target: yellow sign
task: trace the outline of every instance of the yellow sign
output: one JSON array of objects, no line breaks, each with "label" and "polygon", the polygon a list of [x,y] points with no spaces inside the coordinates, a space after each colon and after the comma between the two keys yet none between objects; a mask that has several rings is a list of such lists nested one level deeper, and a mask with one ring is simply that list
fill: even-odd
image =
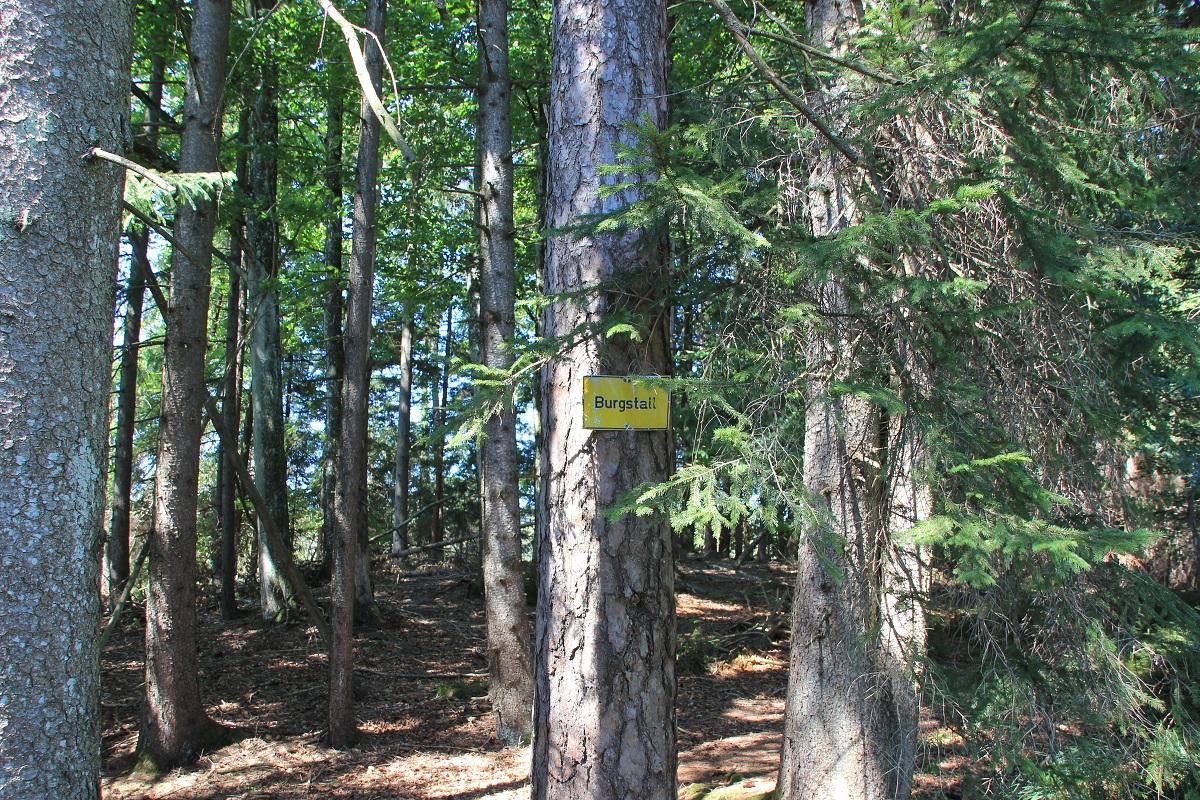
[{"label": "yellow sign", "polygon": [[583,381],[583,395],[584,427],[588,429],[613,430],[657,430],[668,428],[670,392],[663,388],[636,377],[584,376]]}]

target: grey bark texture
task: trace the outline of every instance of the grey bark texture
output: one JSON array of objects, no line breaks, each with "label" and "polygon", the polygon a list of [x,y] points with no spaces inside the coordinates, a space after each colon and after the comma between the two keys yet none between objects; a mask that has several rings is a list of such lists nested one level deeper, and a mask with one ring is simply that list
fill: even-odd
[{"label": "grey bark texture", "polygon": [[[255,422],[253,432],[254,472],[257,489],[265,499],[272,518],[286,545],[291,547],[290,535],[283,399],[282,360],[280,333],[278,218],[276,214],[278,126],[275,90],[277,68],[270,53],[260,52],[256,69],[257,82],[251,97],[249,178],[247,194],[251,204],[247,214],[248,271],[248,302],[251,321],[250,346],[252,367],[251,392]],[[259,595],[263,619],[279,621],[287,614],[289,590],[270,547],[262,546],[260,527],[259,566]],[[257,1],[249,4],[256,18],[267,11]]]},{"label": "grey bark texture", "polygon": [[120,154],[127,147],[131,9],[129,2],[84,2],[80,0],[0,0],[0,251],[0,649],[0,799],[98,800],[100,794],[99,664],[97,647],[99,566],[103,541],[114,275],[123,171],[112,163],[79,157],[95,145]]},{"label": "grey bark texture", "polygon": [[[668,476],[673,460],[666,431],[589,431],[582,428],[581,379],[588,374],[669,374],[669,314],[661,302],[665,253],[660,233],[629,231],[579,239],[570,233],[549,237],[546,256],[546,291],[549,296],[585,291],[585,296],[553,301],[545,315],[545,336],[558,338],[624,307],[645,314],[640,343],[624,336],[585,338],[552,359],[542,371],[543,487],[539,526],[539,591],[537,612],[535,721],[532,780],[534,800],[669,800],[676,796],[673,556],[670,526],[663,518],[627,515],[614,521],[601,515],[623,492],[645,482],[659,483]],[[553,7],[553,49],[549,121],[548,228],[557,229],[579,222],[581,216],[613,210],[637,197],[634,190],[600,199],[600,185],[620,178],[596,174],[598,165],[614,163],[616,143],[635,143],[627,123],[666,124],[666,3],[625,0],[557,0]],[[624,282],[624,292],[609,292],[600,284],[615,278]],[[637,306],[623,305],[639,294]]]},{"label": "grey bark texture", "polygon": [[[154,532],[148,565],[146,652],[147,711],[137,747],[146,766],[161,770],[192,761],[218,731],[200,703],[196,658],[197,502],[200,439],[203,427],[203,404],[206,397],[205,362],[215,208],[212,201],[198,201],[194,206],[182,204],[175,216],[174,236],[198,261],[194,263],[180,251],[173,252],[163,371],[162,405],[155,487]],[[218,170],[230,18],[230,0],[196,0],[193,10],[179,165],[180,172],[208,172]]]},{"label": "grey bark texture", "polygon": [[[902,800],[910,794],[920,711],[913,671],[924,646],[924,625],[919,598],[925,584],[918,552],[894,544],[893,537],[930,513],[930,497],[915,479],[921,449],[904,418],[892,419],[875,403],[854,395],[830,396],[830,382],[846,376],[857,364],[854,348],[859,324],[850,314],[848,290],[835,275],[813,287],[825,326],[811,335],[805,349],[811,373],[828,377],[811,383],[807,393],[804,465],[804,485],[816,508],[798,547],[791,653],[778,796],[783,800]],[[807,205],[814,237],[830,236],[862,219],[852,193],[860,174],[830,149],[817,159],[809,180]],[[817,0],[808,4],[808,27],[813,44],[840,55],[859,24],[861,5],[839,0]],[[811,100],[823,112],[844,87],[834,85]]]},{"label": "grey bark texture", "polygon": [[[346,318],[343,335],[345,360],[337,494],[335,498],[336,539],[334,549],[330,664],[331,672],[329,700],[330,742],[334,747],[350,747],[358,738],[353,705],[353,626],[357,601],[360,567],[360,539],[366,538],[365,521],[360,512],[367,483],[367,432],[370,373],[371,310],[376,240],[375,220],[378,195],[380,124],[365,98],[360,105],[360,128],[354,199],[354,243],[349,275]],[[366,25],[382,42],[386,24],[386,0],[367,0]],[[383,56],[373,37],[368,37],[366,52],[368,70],[377,91],[381,84]]]},{"label": "grey bark texture", "polygon": [[[518,745],[532,734],[533,655],[521,561],[519,463],[516,433],[517,417],[512,397],[506,397],[498,411],[488,418],[479,451],[483,546],[482,560],[488,636],[489,694],[496,717],[497,736],[507,745]],[[515,333],[515,228],[513,218],[513,191],[511,101],[507,0],[478,0],[477,11],[479,46],[479,119],[477,139],[479,157],[480,341],[482,362],[488,369],[508,371],[515,360],[511,349]]]}]

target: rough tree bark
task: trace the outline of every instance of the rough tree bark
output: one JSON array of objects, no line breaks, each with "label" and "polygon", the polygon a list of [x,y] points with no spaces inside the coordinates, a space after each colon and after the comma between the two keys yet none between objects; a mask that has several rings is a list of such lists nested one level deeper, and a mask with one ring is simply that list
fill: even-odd
[{"label": "rough tree bark", "polygon": [[[252,366],[251,393],[255,422],[253,432],[254,476],[259,493],[265,498],[272,518],[286,545],[291,547],[287,478],[287,455],[285,447],[279,299],[277,284],[279,269],[278,220],[276,213],[278,148],[278,118],[275,95],[278,72],[272,55],[263,51],[257,56],[256,75],[257,82],[248,100],[251,107],[249,182],[246,190],[250,203],[247,216],[248,270],[248,300],[252,323],[250,345]],[[270,547],[264,545],[261,527],[259,531],[259,594],[263,619],[279,621],[287,614],[289,590]],[[256,19],[270,10],[255,0],[248,7]]]},{"label": "rough tree bark", "polygon": [[115,164],[79,157],[95,146],[121,154],[127,147],[131,3],[39,2],[0,0],[0,213],[0,587],[0,799],[51,798],[62,800],[96,800],[100,797],[99,656],[97,649],[99,565],[103,542],[114,273],[123,172]]},{"label": "rough tree bark", "polygon": [[[584,291],[588,296],[555,300],[546,311],[545,336],[558,338],[623,308],[642,315],[640,342],[626,336],[586,338],[553,358],[543,370],[543,501],[540,524],[533,788],[534,800],[626,800],[666,800],[676,795],[673,557],[670,525],[663,518],[628,515],[614,520],[601,515],[626,489],[667,478],[672,461],[667,431],[589,431],[582,428],[581,381],[588,374],[669,374],[669,313],[662,301],[666,251],[658,231],[628,231],[580,238],[567,234],[550,237],[546,257],[546,291],[549,296]],[[582,215],[611,211],[637,196],[634,190],[600,199],[599,186],[618,177],[597,175],[597,165],[614,163],[616,143],[634,144],[635,135],[624,126],[647,119],[661,127],[666,125],[666,3],[625,0],[556,0],[553,7],[553,51],[549,121],[548,227],[555,230],[577,223]],[[623,290],[610,292],[601,284],[616,279]]]},{"label": "rough tree bark", "polygon": [[[807,393],[804,466],[805,489],[819,504],[816,519],[807,525],[798,550],[790,664],[778,796],[783,800],[834,798],[853,800],[902,800],[910,795],[920,706],[911,672],[916,648],[923,648],[924,630],[919,601],[921,567],[915,551],[896,547],[891,536],[930,511],[928,493],[913,480],[920,449],[901,419],[891,419],[877,404],[855,395],[830,396],[830,384],[858,366],[854,349],[859,324],[851,315],[849,292],[836,274],[813,286],[825,326],[811,335],[805,347],[811,373],[828,377],[811,383]],[[863,177],[830,148],[815,160],[806,200],[814,237],[829,236],[861,219],[853,189]],[[816,0],[807,4],[808,28],[813,44],[836,54],[844,53],[849,37],[857,31],[862,5],[837,0]],[[834,86],[811,98],[812,106],[827,114],[841,87]]]},{"label": "rough tree bark", "polygon": [[[175,216],[174,237],[199,261],[195,263],[178,251],[172,254],[171,290],[166,318],[161,420],[155,487],[155,523],[148,567],[146,650],[147,711],[137,746],[146,767],[160,770],[191,761],[220,732],[200,704],[196,654],[196,537],[199,449],[202,430],[212,242],[216,213],[213,201],[200,200],[194,206],[182,203]],[[230,20],[230,0],[197,0],[193,9],[179,164],[180,172],[207,172],[219,169],[218,161]]]},{"label": "rough tree bark", "polygon": [[322,517],[321,538],[322,572],[325,577],[331,573],[335,535],[334,508],[337,480],[338,437],[340,433],[342,416],[342,382],[344,363],[342,340],[343,297],[342,292],[343,252],[343,224],[342,209],[343,195],[342,164],[343,112],[342,87],[330,73],[329,80],[327,110],[325,186],[327,197],[324,249],[325,277],[326,281],[322,323],[324,333],[325,355],[326,429],[323,443],[321,505]]},{"label": "rough tree bark", "polygon": [[[375,219],[378,194],[380,124],[365,98],[360,105],[360,131],[354,197],[354,237],[347,298],[347,309],[344,334],[345,360],[337,494],[335,500],[336,533],[332,587],[332,641],[330,655],[330,741],[333,747],[351,747],[357,738],[353,704],[353,625],[360,581],[360,539],[366,536],[365,521],[359,513],[367,483],[367,422],[370,375],[370,349],[372,294],[376,243]],[[382,43],[386,22],[386,0],[367,0],[366,26]],[[383,56],[373,36],[368,38],[366,57],[371,79],[377,91],[381,85]]]},{"label": "rough tree bark", "polygon": [[[518,745],[532,734],[533,658],[521,561],[519,465],[516,431],[517,417],[512,398],[507,398],[501,408],[486,421],[484,440],[480,444],[480,478],[482,509],[483,573],[488,633],[489,694],[496,717],[497,735],[505,744]],[[479,161],[480,332],[483,365],[490,369],[507,371],[515,361],[511,349],[515,333],[515,229],[513,215],[512,139],[507,0],[478,0],[477,11],[479,46],[479,122],[477,130]]]}]

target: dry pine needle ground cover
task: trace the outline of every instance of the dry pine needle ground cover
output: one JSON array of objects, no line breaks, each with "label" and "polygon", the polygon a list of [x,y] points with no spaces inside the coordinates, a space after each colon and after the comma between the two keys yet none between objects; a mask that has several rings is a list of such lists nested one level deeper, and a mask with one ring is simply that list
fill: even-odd
[{"label": "dry pine needle ground cover", "polygon": [[[130,615],[103,655],[104,796],[110,800],[225,800],[327,798],[410,800],[509,800],[528,797],[528,749],[503,749],[495,739],[486,696],[483,606],[465,571],[429,570],[384,577],[376,587],[379,621],[356,631],[356,709],[363,738],[353,751],[334,751],[320,743],[326,714],[327,662],[318,637],[304,622],[263,627],[252,616],[230,623],[221,622],[214,601],[201,609],[199,638],[202,694],[212,718],[243,731],[243,741],[201,757],[196,764],[153,780],[130,777],[142,691],[142,628],[137,614]],[[682,797],[704,795],[700,786],[738,785],[710,796],[756,797],[772,789],[777,768],[786,681],[786,590],[793,576],[779,565],[750,565],[735,571],[725,562],[692,561],[680,567],[677,602],[681,639],[678,702],[679,776]],[[930,796],[941,796],[945,786],[925,782]]]}]

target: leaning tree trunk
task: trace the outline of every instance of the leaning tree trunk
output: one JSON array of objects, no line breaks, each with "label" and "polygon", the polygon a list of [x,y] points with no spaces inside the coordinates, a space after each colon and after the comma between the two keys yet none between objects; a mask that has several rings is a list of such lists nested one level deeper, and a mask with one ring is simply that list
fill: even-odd
[{"label": "leaning tree trunk", "polygon": [[[172,253],[171,290],[166,316],[161,421],[155,487],[155,517],[148,571],[146,650],[147,712],[137,745],[145,766],[163,770],[193,760],[218,731],[200,704],[196,652],[196,534],[199,455],[205,388],[205,361],[215,207],[212,200],[198,200],[194,205],[182,203],[175,216],[174,237],[196,261],[177,250]],[[218,160],[230,21],[230,0],[198,0],[193,11],[179,166],[180,172],[210,172],[220,169]]]},{"label": "leaning tree trunk", "polygon": [[[669,374],[669,312],[662,300],[666,248],[658,231],[627,231],[580,238],[564,233],[549,238],[546,260],[546,294],[551,297],[582,292],[586,296],[555,300],[546,311],[545,336],[553,339],[600,322],[610,313],[628,311],[641,328],[639,337],[586,338],[555,356],[543,370],[543,492],[537,618],[537,673],[532,781],[534,800],[626,800],[666,800],[676,795],[673,557],[670,525],[664,518],[628,515],[613,520],[603,515],[624,492],[645,482],[658,483],[668,476],[673,460],[667,431],[589,431],[582,428],[581,379],[588,374]],[[599,175],[597,166],[614,163],[617,143],[633,145],[637,137],[626,125],[647,120],[661,127],[666,125],[666,3],[623,0],[555,0],[553,11],[553,52],[549,128],[548,229],[557,230],[576,224],[582,216],[614,210],[638,197],[635,189],[601,199],[600,185],[619,178]],[[601,284],[618,275],[623,290],[610,293]]]},{"label": "leaning tree trunk", "polygon": [[[517,745],[532,734],[533,659],[521,562],[519,464],[516,431],[517,416],[512,396],[507,392],[499,411],[488,418],[480,451],[480,479],[482,506],[483,572],[488,633],[489,693],[496,716],[497,736],[508,745]],[[490,370],[509,371],[515,360],[511,349],[515,333],[515,229],[514,225],[507,0],[482,0],[477,4],[479,48],[479,121],[477,132],[479,163],[480,326],[483,364]]]},{"label": "leaning tree trunk", "polygon": [[[928,494],[912,477],[920,452],[911,430],[871,401],[848,393],[833,399],[829,386],[860,366],[854,342],[862,340],[849,289],[835,273],[813,287],[825,327],[810,334],[805,355],[811,373],[828,377],[811,383],[807,391],[804,467],[805,490],[823,503],[799,543],[793,612],[792,641],[778,796],[783,800],[834,798],[853,800],[904,800],[911,792],[919,709],[912,668],[925,636],[919,598],[921,568],[915,551],[894,546],[891,533],[910,526],[919,514],[928,513]],[[819,156],[809,177],[808,208],[814,237],[829,237],[862,218],[853,194],[861,174],[830,149]],[[817,0],[809,5],[808,27],[815,46],[840,54],[859,26],[855,8],[835,0]],[[814,94],[811,105],[828,115],[842,87],[833,86],[828,95]]]},{"label": "leaning tree trunk", "polygon": [[[330,742],[335,748],[352,746],[357,736],[353,704],[353,630],[359,569],[361,528],[367,521],[359,514],[367,481],[367,430],[370,375],[370,346],[372,295],[376,240],[375,221],[378,192],[380,124],[364,98],[360,105],[360,129],[354,201],[354,243],[350,267],[344,335],[345,361],[338,481],[335,505],[336,532],[332,589],[332,639],[329,659],[331,671],[329,699]],[[367,0],[366,26],[382,43],[386,21],[386,0]],[[371,79],[377,90],[381,84],[383,55],[373,37],[367,37],[366,55]]]},{"label": "leaning tree trunk", "polygon": [[0,721],[0,799],[51,798],[58,800],[97,800],[100,796],[99,654],[97,650],[99,565],[103,541],[113,306],[122,170],[105,161],[79,158],[95,146],[121,154],[128,123],[131,3],[0,1],[0,167],[0,464]]},{"label": "leaning tree trunk", "polygon": [[322,514],[321,543],[322,572],[325,577],[331,573],[335,535],[334,505],[337,483],[338,438],[340,434],[342,415],[342,384],[344,361],[342,342],[343,299],[342,292],[343,250],[343,219],[342,212],[343,192],[342,169],[343,110],[342,88],[331,70],[328,80],[325,189],[327,193],[324,250],[325,276],[325,298],[322,313],[322,327],[324,332],[326,413],[322,460],[321,510]]},{"label": "leaning tree trunk", "polygon": [[[272,54],[260,52],[257,68],[258,83],[252,94],[248,198],[251,202],[247,217],[249,311],[251,316],[250,344],[252,365],[251,394],[255,420],[253,432],[254,471],[256,487],[265,500],[269,514],[287,546],[291,547],[287,478],[287,455],[285,447],[280,328],[278,222],[276,218],[278,122],[275,94],[277,71]],[[277,559],[285,555],[273,553],[259,524],[259,594],[263,619],[279,621],[287,614],[288,588]],[[250,6],[256,18],[267,11],[254,1]]]}]

